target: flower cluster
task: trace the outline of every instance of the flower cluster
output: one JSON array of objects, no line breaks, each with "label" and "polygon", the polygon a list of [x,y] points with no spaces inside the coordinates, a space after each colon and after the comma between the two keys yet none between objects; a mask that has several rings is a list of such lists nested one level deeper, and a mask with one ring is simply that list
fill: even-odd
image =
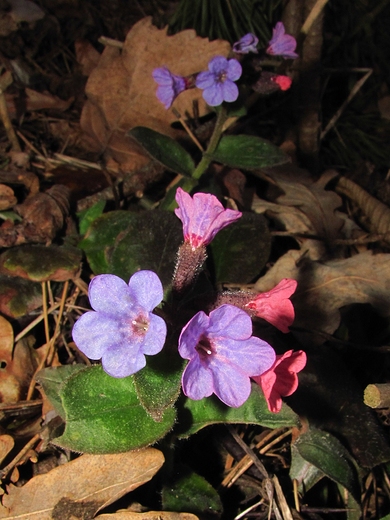
[{"label": "flower cluster", "polygon": [[[233,58],[229,59],[223,56],[215,56],[208,62],[208,70],[199,72],[193,82],[193,76],[183,77],[174,74],[166,66],[154,69],[152,75],[158,85],[156,93],[157,97],[164,105],[168,109],[179,94],[185,90],[195,86],[203,90],[202,95],[207,104],[211,106],[218,106],[225,102],[235,102],[240,94],[236,83],[242,76],[242,67],[238,59]],[[295,59],[299,55],[295,53],[296,41],[294,37],[285,33],[285,28],[282,22],[278,22],[273,30],[272,37],[265,52],[273,56],[280,56],[286,59]],[[232,50],[235,56],[251,53],[259,53],[257,48],[259,40],[255,34],[248,33],[232,46]],[[275,75],[275,82],[281,90],[287,90],[291,84],[291,79],[286,76]]]},{"label": "flower cluster", "polygon": [[[282,403],[281,398],[294,392],[298,383],[296,374],[305,366],[306,358],[303,352],[287,352],[281,356],[276,356],[274,349],[268,343],[252,334],[252,317],[261,317],[286,333],[294,318],[294,310],[290,298],[297,286],[296,280],[284,279],[271,291],[262,294],[240,293],[232,303],[221,303],[207,315],[203,310],[194,315],[182,329],[178,342],[178,354],[188,362],[182,375],[182,390],[189,399],[198,400],[215,394],[222,402],[231,407],[240,407],[248,398],[251,391],[251,379],[261,386],[270,410],[274,412],[279,411]],[[128,284],[119,277],[109,274],[98,275],[90,282],[89,297],[92,309],[80,317],[73,328],[73,338],[80,351],[93,360],[102,360],[103,369],[110,375],[117,378],[129,376],[142,369],[146,364],[146,355],[155,355],[163,349],[167,334],[167,324],[155,309],[163,300],[163,287],[156,273],[145,270],[134,273]],[[241,212],[224,208],[213,194],[197,193],[193,197],[178,187],[176,195],[178,207],[174,212],[182,222],[184,242],[178,253],[178,261],[173,282],[173,288],[193,281],[194,268],[191,264],[191,255],[198,260],[218,232],[241,217]]]}]

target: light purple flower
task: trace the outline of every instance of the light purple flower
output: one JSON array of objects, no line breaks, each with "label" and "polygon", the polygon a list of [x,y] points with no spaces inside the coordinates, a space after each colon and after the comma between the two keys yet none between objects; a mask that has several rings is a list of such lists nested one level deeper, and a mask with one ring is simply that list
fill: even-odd
[{"label": "light purple flower", "polygon": [[268,47],[265,53],[272,55],[281,56],[284,58],[289,58],[293,59],[298,58],[298,54],[294,52],[297,44],[295,39],[292,35],[285,34],[285,28],[283,22],[278,22],[273,30],[273,34]]},{"label": "light purple flower", "polygon": [[156,95],[159,101],[163,103],[166,109],[170,108],[174,100],[180,93],[186,89],[186,82],[185,78],[176,75],[170,72],[168,68],[164,66],[164,67],[153,69],[152,75],[157,84],[159,85],[156,92]]},{"label": "light purple flower", "polygon": [[242,73],[242,68],[239,62],[233,58],[229,60],[222,56],[216,56],[210,60],[208,67],[209,71],[200,72],[196,79],[196,86],[203,90],[202,96],[209,106],[219,106],[223,101],[232,102],[238,98],[238,88],[234,81],[238,80]]},{"label": "light purple flower", "polygon": [[166,325],[163,319],[151,312],[163,299],[163,290],[161,282],[156,274],[151,271],[144,270],[135,273],[130,279],[129,283],[114,275],[106,274],[95,276],[89,286],[89,295],[90,303],[94,311],[87,312],[78,319],[73,329],[73,339],[80,350],[89,358],[95,360],[102,359],[103,369],[111,376],[121,378],[133,374],[143,368],[146,364],[145,355],[153,355],[158,353],[162,350],[166,336]]},{"label": "light purple flower", "polygon": [[194,249],[199,247],[208,245],[220,230],[239,219],[243,215],[240,211],[225,209],[215,196],[211,194],[201,193],[197,193],[192,197],[186,192],[179,187],[176,192],[175,199],[179,206],[175,211],[176,216],[182,221],[184,240],[189,243]]},{"label": "light purple flower", "polygon": [[250,377],[256,374],[262,374],[272,366],[275,360],[275,353],[272,347],[264,341],[252,335],[252,325],[251,318],[242,310],[234,306],[225,304],[212,311],[208,317],[203,311],[198,312],[187,324],[182,330],[179,340],[179,352],[182,358],[190,360],[182,374],[182,386],[184,394],[195,401],[214,394],[227,405],[233,407],[239,407],[248,399],[251,390]]},{"label": "light purple flower", "polygon": [[246,54],[250,52],[258,53],[257,46],[259,41],[257,37],[252,33],[248,33],[242,37],[239,41],[234,43],[232,48],[235,53],[240,54]]}]

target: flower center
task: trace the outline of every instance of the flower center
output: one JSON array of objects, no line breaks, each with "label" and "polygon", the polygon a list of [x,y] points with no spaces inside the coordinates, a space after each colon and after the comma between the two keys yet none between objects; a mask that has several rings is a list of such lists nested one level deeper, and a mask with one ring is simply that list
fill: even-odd
[{"label": "flower center", "polygon": [[223,71],[219,73],[218,78],[218,82],[223,83],[226,81],[227,77],[227,72],[225,71]]},{"label": "flower center", "polygon": [[209,339],[205,336],[201,336],[201,337],[195,349],[198,353],[201,359],[205,360],[210,357],[213,353],[213,348]]},{"label": "flower center", "polygon": [[149,325],[149,321],[145,315],[140,314],[134,318],[131,322],[131,327],[133,335],[144,336],[148,329]]}]

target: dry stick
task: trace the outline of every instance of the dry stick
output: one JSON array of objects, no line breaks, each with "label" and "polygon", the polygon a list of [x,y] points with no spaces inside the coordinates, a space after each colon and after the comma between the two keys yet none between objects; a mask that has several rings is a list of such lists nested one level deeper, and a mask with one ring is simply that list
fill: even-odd
[{"label": "dry stick", "polygon": [[226,425],[226,427],[237,443],[245,452],[252,461],[256,467],[264,477],[264,478],[268,478],[268,474],[264,466],[254,452],[247,445],[240,437],[234,429],[230,425]]},{"label": "dry stick", "polygon": [[180,122],[188,134],[200,151],[203,152],[204,150],[202,146],[185,121],[182,117],[180,113],[173,107],[172,106],[172,111],[174,115],[178,118]]},{"label": "dry stick", "polygon": [[[21,339],[32,329],[45,318],[43,313],[34,320],[24,329],[16,336],[14,341],[15,343]],[[49,315],[61,305],[59,303],[50,307],[47,311]]]},{"label": "dry stick", "polygon": [[2,121],[6,131],[7,136],[11,144],[13,150],[17,152],[21,152],[21,148],[16,135],[10,119],[8,111],[5,97],[3,89],[0,88],[0,117]]},{"label": "dry stick", "polygon": [[54,333],[51,339],[51,343],[46,357],[48,365],[51,365],[54,355],[54,348],[55,342],[59,334],[60,330],[60,326],[62,319],[63,314],[68,290],[69,286],[69,280],[66,280],[63,287],[62,296],[60,304],[60,307],[56,322],[55,329]]},{"label": "dry stick", "polygon": [[31,150],[38,156],[42,158],[43,160],[47,160],[46,159],[37,148],[32,145],[28,139],[18,130],[17,129],[16,133],[18,136],[26,145]]},{"label": "dry stick", "polygon": [[333,128],[340,117],[344,111],[346,107],[362,87],[364,83],[365,83],[372,73],[374,69],[363,69],[367,71],[365,75],[360,80],[356,82],[348,97],[339,109],[331,119],[325,129],[321,132],[320,137],[320,142],[324,138],[327,133]]},{"label": "dry stick", "polygon": [[34,436],[15,457],[7,466],[0,471],[0,478],[5,478],[8,474],[16,465],[40,439],[42,434],[38,433],[34,435]]},{"label": "dry stick", "polygon": [[313,7],[305,21],[301,29],[301,34],[307,35],[311,27],[321,12],[328,1],[329,0],[317,0],[316,4]]},{"label": "dry stick", "polygon": [[368,406],[375,409],[384,408],[390,408],[390,384],[369,384],[364,391],[364,403]]},{"label": "dry stick", "polygon": [[44,322],[44,326],[46,343],[49,343],[50,339],[49,329],[48,316],[47,299],[46,286],[46,282],[41,282],[42,292],[43,312]]}]

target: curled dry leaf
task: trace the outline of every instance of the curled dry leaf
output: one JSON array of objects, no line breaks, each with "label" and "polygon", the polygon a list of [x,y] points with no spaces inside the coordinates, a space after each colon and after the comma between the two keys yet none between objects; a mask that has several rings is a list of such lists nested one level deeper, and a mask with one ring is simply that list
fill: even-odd
[{"label": "curled dry leaf", "polygon": [[25,398],[25,393],[31,380],[31,378],[37,367],[37,360],[32,347],[28,338],[21,340],[14,346],[14,339],[12,326],[6,319],[0,316],[0,401],[7,403],[15,402]]},{"label": "curled dry leaf", "polygon": [[116,501],[125,494],[133,490],[151,479],[164,463],[164,455],[153,447],[142,450],[112,455],[84,455],[72,461],[58,467],[45,474],[34,477],[22,487],[8,486],[7,493],[3,499],[3,506],[0,506],[0,519],[25,518],[36,518],[40,520],[62,519],[71,518],[72,514],[78,518],[92,518],[101,509]]},{"label": "curled dry leaf", "polygon": [[[124,171],[131,171],[145,165],[150,160],[138,144],[124,133],[137,126],[146,126],[174,138],[187,136],[184,132],[172,128],[171,125],[177,118],[156,99],[157,86],[152,77],[153,68],[165,66],[177,75],[186,76],[207,69],[208,61],[217,54],[227,56],[230,50],[230,43],[220,40],[211,41],[197,36],[194,30],[186,30],[172,36],[167,36],[167,28],[160,30],[153,26],[149,16],[135,24],[127,35],[122,50],[108,46],[102,54],[98,65],[90,75],[86,88],[87,101],[83,109],[81,120],[81,126],[95,144],[96,151],[116,160]],[[201,116],[208,111],[200,90],[195,88],[183,92],[174,103],[175,108],[184,116],[188,113],[193,114],[193,102],[198,102]]]},{"label": "curled dry leaf", "polygon": [[[292,278],[298,280],[298,288],[292,299],[296,313],[296,317],[293,326],[302,328],[308,331],[320,331],[331,334],[336,330],[340,322],[339,308],[355,303],[369,303],[380,313],[385,316],[390,316],[390,254],[373,255],[371,251],[364,252],[347,259],[335,260],[322,263],[305,259],[300,251],[291,250],[280,258],[264,277],[258,280],[254,288],[260,292],[268,291],[284,278]],[[310,335],[310,344],[313,345],[313,337]],[[324,340],[319,338],[320,344]]]},{"label": "curled dry leaf", "polygon": [[3,211],[8,209],[11,208],[16,205],[17,201],[17,200],[12,189],[4,184],[0,184],[0,211]]}]

